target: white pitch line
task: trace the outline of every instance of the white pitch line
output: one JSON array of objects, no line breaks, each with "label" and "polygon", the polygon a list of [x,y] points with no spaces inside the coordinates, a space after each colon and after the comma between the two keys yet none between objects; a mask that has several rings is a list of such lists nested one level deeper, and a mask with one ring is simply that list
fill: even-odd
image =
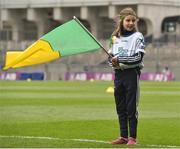
[{"label": "white pitch line", "polygon": [[83,139],[67,139],[65,140],[70,140],[84,142],[90,142],[101,143],[110,144],[110,142],[108,141],[99,140],[95,140]]},{"label": "white pitch line", "polygon": [[103,143],[107,144],[111,143],[107,141],[97,140],[82,139],[64,139],[52,137],[43,137],[29,136],[4,136],[0,135],[0,138],[13,138],[28,139],[38,139],[53,140],[59,140],[70,141],[68,140],[75,141],[84,142],[88,142]]},{"label": "white pitch line", "polygon": [[[157,145],[149,144],[145,144],[147,145],[142,145],[148,147],[153,147],[158,148],[156,147],[161,148],[180,148],[180,146],[168,145]],[[140,145],[139,143],[138,145]]]},{"label": "white pitch line", "polygon": [[[51,140],[70,141],[85,142],[99,143],[110,144],[110,142],[108,141],[99,140],[83,139],[64,139],[53,137],[44,137],[28,136],[6,136],[0,135],[0,138],[13,138],[28,139],[38,139]],[[146,145],[142,144],[137,144],[137,147],[141,145],[144,146],[148,147],[161,148],[180,148],[180,146],[168,145],[161,145],[145,144]]]},{"label": "white pitch line", "polygon": [[27,139],[40,139],[53,140],[59,140],[59,138],[47,137],[43,137],[29,136],[6,136],[0,135],[0,138],[14,138]]}]

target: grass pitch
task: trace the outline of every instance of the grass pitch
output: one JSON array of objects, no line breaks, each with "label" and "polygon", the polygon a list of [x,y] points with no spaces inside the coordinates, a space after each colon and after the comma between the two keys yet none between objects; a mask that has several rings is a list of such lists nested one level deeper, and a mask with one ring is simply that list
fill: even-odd
[{"label": "grass pitch", "polygon": [[[126,148],[126,145],[112,145],[108,143],[119,136],[119,128],[115,108],[113,93],[105,93],[106,89],[110,86],[114,86],[112,82],[69,82],[59,81],[55,82],[41,81],[43,82],[33,81],[29,82],[25,81],[0,81],[0,147],[43,147],[82,148],[117,148],[121,147]],[[161,147],[165,148],[172,147],[180,147],[180,82],[141,82],[141,95],[139,105],[138,143],[135,147],[148,147],[156,148]]]}]

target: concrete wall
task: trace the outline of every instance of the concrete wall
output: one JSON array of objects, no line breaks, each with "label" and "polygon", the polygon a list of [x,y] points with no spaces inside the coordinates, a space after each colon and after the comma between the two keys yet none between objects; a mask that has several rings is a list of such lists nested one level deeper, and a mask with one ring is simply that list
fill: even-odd
[{"label": "concrete wall", "polygon": [[157,0],[123,0],[119,1],[119,0],[76,0],[77,1],[69,0],[43,0],[39,1],[33,0],[16,0],[10,1],[4,0],[0,0],[0,21],[1,23],[0,28],[2,28],[3,22],[7,22],[12,25],[13,35],[13,40],[17,41],[21,40],[20,30],[22,29],[22,20],[33,21],[37,25],[38,31],[38,37],[40,37],[44,34],[48,27],[47,22],[50,18],[61,22],[65,22],[73,17],[74,15],[89,22],[91,27],[91,31],[96,37],[100,37],[99,35],[102,31],[100,27],[102,22],[100,21],[102,17],[106,17],[110,19],[114,19],[120,10],[128,6],[133,7],[136,11],[139,17],[145,21],[147,25],[147,35],[153,35],[153,38],[156,39],[160,38],[162,35],[161,29],[163,20],[167,17],[174,16],[180,16],[180,1],[176,0],[163,0],[165,1]]}]

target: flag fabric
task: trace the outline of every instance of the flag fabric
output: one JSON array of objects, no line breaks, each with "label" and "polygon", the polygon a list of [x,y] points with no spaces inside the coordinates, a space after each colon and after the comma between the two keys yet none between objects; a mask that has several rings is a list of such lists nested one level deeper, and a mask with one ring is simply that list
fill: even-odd
[{"label": "flag fabric", "polygon": [[25,66],[29,66],[37,64],[40,64],[52,61],[57,59],[61,57],[88,52],[96,50],[102,48],[102,46],[96,39],[81,23],[78,19],[74,17],[75,18],[65,23],[46,34],[29,47],[23,51],[8,51],[6,54],[6,61],[3,70],[6,70],[10,68],[15,68]]}]

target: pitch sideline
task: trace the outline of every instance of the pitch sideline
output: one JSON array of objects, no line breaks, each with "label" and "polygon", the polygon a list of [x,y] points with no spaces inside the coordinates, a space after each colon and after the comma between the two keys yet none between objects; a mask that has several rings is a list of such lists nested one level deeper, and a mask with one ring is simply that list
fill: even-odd
[{"label": "pitch sideline", "polygon": [[[108,141],[99,140],[83,139],[64,139],[53,137],[44,137],[28,136],[6,136],[0,135],[0,138],[13,138],[28,139],[37,139],[52,140],[67,141],[71,141],[84,142],[88,142],[99,143],[110,144],[110,142]],[[142,146],[151,147],[166,148],[180,148],[180,146],[168,145],[154,145],[147,144]],[[137,144],[140,145],[142,144]]]}]

